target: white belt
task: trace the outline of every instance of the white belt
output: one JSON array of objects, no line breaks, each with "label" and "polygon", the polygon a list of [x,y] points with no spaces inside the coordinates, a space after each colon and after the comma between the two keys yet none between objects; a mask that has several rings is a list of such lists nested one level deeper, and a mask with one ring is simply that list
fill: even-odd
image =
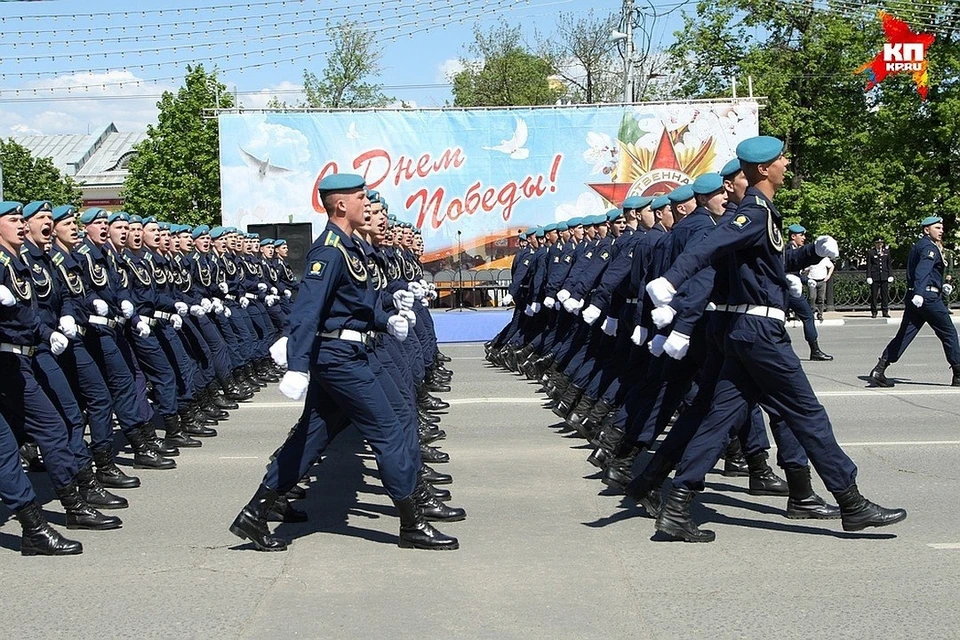
[{"label": "white belt", "polygon": [[940,291],[941,290],[937,287],[933,286],[926,286],[926,291],[930,292],[939,293]]},{"label": "white belt", "polygon": [[777,308],[767,306],[743,304],[741,305],[717,305],[716,310],[721,311],[772,318],[785,323],[786,316],[785,312]]},{"label": "white belt", "polygon": [[171,320],[173,314],[165,312],[159,311],[154,311],[153,317],[156,319],[168,321]]},{"label": "white belt", "polygon": [[340,330],[325,332],[319,332],[318,336],[323,338],[338,339],[366,344],[368,347],[372,345],[378,334],[372,331],[367,332],[345,329]]},{"label": "white belt", "polygon": [[710,302],[705,306],[705,311],[714,311],[718,310],[718,305],[712,302]]},{"label": "white belt", "polygon": [[0,343],[0,352],[12,353],[30,357],[36,352],[36,348],[31,346],[16,345],[5,343]]},{"label": "white belt", "polygon": [[245,293],[244,296],[245,297],[249,299],[255,300],[257,299],[257,295],[252,293]]},{"label": "white belt", "polygon": [[145,322],[148,326],[153,327],[157,326],[158,324],[158,320],[154,318],[149,318],[141,317],[141,320]]},{"label": "white belt", "polygon": [[227,300],[236,301],[237,299],[237,297],[233,295],[229,294],[226,294],[225,297]]},{"label": "white belt", "polygon": [[639,298],[626,298],[625,301],[626,304],[638,304],[639,300]]},{"label": "white belt", "polygon": [[117,323],[116,321],[102,316],[94,315],[89,315],[88,320],[89,324],[93,325],[97,325],[106,326],[110,328],[116,327]]}]

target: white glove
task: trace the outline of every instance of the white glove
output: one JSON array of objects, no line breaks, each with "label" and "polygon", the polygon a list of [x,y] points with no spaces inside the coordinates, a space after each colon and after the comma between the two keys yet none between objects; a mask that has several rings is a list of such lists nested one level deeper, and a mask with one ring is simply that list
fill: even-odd
[{"label": "white glove", "polygon": [[583,301],[574,299],[572,297],[568,297],[563,303],[563,306],[566,311],[570,313],[579,313],[580,310],[583,304]]},{"label": "white glove", "polygon": [[78,334],[76,321],[72,316],[66,315],[59,318],[59,322],[58,327],[63,334],[64,335],[69,338],[76,338]]},{"label": "white glove", "polygon": [[249,305],[249,299],[245,297],[241,297],[239,303],[241,307],[241,308],[246,309]]},{"label": "white glove", "polygon": [[174,305],[176,312],[179,316],[186,316],[189,312],[189,306],[185,303],[181,301],[176,301]]},{"label": "white glove", "polygon": [[223,313],[226,318],[230,318],[232,316],[232,312],[230,308],[225,306],[224,309]]},{"label": "white glove", "polygon": [[270,346],[269,352],[272,359],[279,367],[287,367],[287,347],[288,337],[281,337]]},{"label": "white glove", "polygon": [[833,237],[826,235],[817,238],[815,242],[815,251],[818,256],[830,258],[839,258],[839,249],[837,241]]},{"label": "white glove", "polygon": [[412,293],[415,298],[422,298],[426,293],[426,289],[418,282],[410,282],[407,286],[407,290]]},{"label": "white glove", "polygon": [[[436,287],[435,283],[431,282],[427,283],[425,284],[427,284],[427,288],[431,291],[435,291]],[[422,279],[421,283],[425,282]]]},{"label": "white glove", "polygon": [[607,317],[604,321],[602,325],[601,330],[606,334],[611,337],[615,336],[617,331],[618,325],[618,319],[616,318]]},{"label": "white glove", "polygon": [[690,336],[678,332],[674,330],[669,335],[663,345],[663,351],[670,357],[680,361],[687,354],[690,343]]},{"label": "white glove", "polygon": [[13,295],[12,291],[4,285],[0,285],[0,304],[7,307],[12,306],[16,304],[16,299]]},{"label": "white glove", "polygon": [[948,296],[952,293],[953,289],[953,285],[948,283],[944,283],[946,284],[943,284],[941,290],[943,294]]},{"label": "white glove", "polygon": [[582,312],[582,317],[583,321],[589,325],[593,325],[602,313],[600,309],[592,304],[586,308]]},{"label": "white glove", "polygon": [[425,307],[429,307],[430,299],[429,297],[425,297],[420,301],[422,306]]},{"label": "white glove", "polygon": [[276,296],[270,295],[265,296],[265,301],[268,307],[272,307],[276,302],[278,298]]},{"label": "white glove", "polygon": [[52,353],[55,355],[59,355],[63,353],[69,345],[69,341],[65,335],[59,332],[55,331],[50,334],[49,341]]},{"label": "white glove", "polygon": [[256,284],[259,291],[264,292],[267,290],[267,284],[261,282]]},{"label": "white glove", "polygon": [[435,289],[436,288],[432,288],[427,292],[426,299],[430,300],[434,300],[438,298],[438,294]]},{"label": "white glove", "polygon": [[557,297],[557,301],[562,304],[572,295],[565,289],[563,289],[558,292]]},{"label": "white glove", "polygon": [[528,316],[533,316],[535,312],[533,311],[532,307],[529,303],[524,310],[524,314]]},{"label": "white glove", "polygon": [[651,341],[648,346],[650,351],[653,356],[658,357],[664,353],[664,347],[667,337],[662,334],[657,334]]},{"label": "white glove", "polygon": [[292,294],[291,290],[287,289],[284,289],[283,291],[283,295],[288,299],[292,298]]},{"label": "white glove", "polygon": [[786,277],[788,284],[788,289],[791,296],[801,297],[803,293],[803,284],[799,277],[793,274],[787,274]]},{"label": "white glove", "polygon": [[295,371],[287,371],[284,375],[279,384],[278,389],[283,395],[292,400],[297,401],[303,398],[307,390],[309,383],[309,374]]},{"label": "white glove", "polygon": [[123,300],[120,304],[121,311],[123,316],[128,319],[132,318],[135,312],[134,306],[131,302],[127,300]]},{"label": "white glove", "polygon": [[500,306],[508,306],[512,305],[514,301],[512,295],[508,293],[502,298]]},{"label": "white glove", "polygon": [[[102,316],[106,316],[109,312],[109,308],[106,302],[98,298],[96,298],[91,301],[96,315]],[[1,293],[0,297],[2,297]]]},{"label": "white glove", "polygon": [[922,296],[920,295],[914,295],[911,301],[914,306],[918,308],[922,306],[924,301]]},{"label": "white glove", "polygon": [[270,287],[270,293],[275,296],[279,293],[277,288],[275,287]]},{"label": "white glove", "polygon": [[225,282],[220,282],[219,284],[218,282],[218,287],[221,292],[225,294],[227,294],[229,290],[228,284]]},{"label": "white glove", "polygon": [[872,277],[868,277],[866,280],[866,281],[868,285],[872,285],[873,284],[873,280]]},{"label": "white glove", "polygon": [[409,329],[409,324],[406,318],[400,315],[393,315],[388,318],[388,333],[394,337],[399,341],[404,341],[408,335]]},{"label": "white glove", "polygon": [[530,306],[533,311],[534,314],[539,313],[542,308],[542,307],[541,303],[536,302],[532,302]]},{"label": "white glove", "polygon": [[142,337],[148,337],[151,333],[151,329],[148,323],[141,319],[136,323],[135,327],[139,336]]},{"label": "white glove", "polygon": [[215,313],[219,314],[223,313],[225,307],[222,302],[219,298],[212,298],[211,301],[213,309]]},{"label": "white glove", "polygon": [[417,282],[426,290],[430,289],[430,285],[433,283],[428,283],[425,279],[421,279]]},{"label": "white glove", "polygon": [[415,299],[415,295],[409,291],[397,290],[392,296],[395,308],[398,310],[412,310]]},{"label": "white glove", "polygon": [[407,319],[410,328],[415,327],[417,322],[415,313],[411,310],[402,310],[397,313]]},{"label": "white glove", "polygon": [[887,279],[888,283],[892,283],[894,282],[894,278],[893,276],[889,276]]},{"label": "white glove", "polygon": [[640,346],[646,341],[647,337],[647,329],[642,326],[636,326],[631,336],[631,340],[636,346]]},{"label": "white glove", "polygon": [[676,315],[676,311],[671,306],[667,305],[666,306],[656,307],[651,313],[651,317],[656,327],[661,329],[669,325],[673,320]]},{"label": "white glove", "polygon": [[818,286],[816,281],[814,280],[808,280],[808,285],[811,290],[815,290]]},{"label": "white glove", "polygon": [[189,313],[195,317],[199,317],[204,316],[206,312],[201,305],[191,305],[189,308]]},{"label": "white glove", "polygon": [[175,314],[175,315],[171,316],[170,321],[172,325],[175,330],[180,330],[183,324],[183,320],[181,316]]},{"label": "white glove", "polygon": [[552,297],[548,296],[543,300],[543,305],[548,308],[555,308],[556,302]]},{"label": "white glove", "polygon": [[209,313],[213,308],[211,300],[207,298],[202,298],[200,304],[204,312],[205,313]]},{"label": "white glove", "polygon": [[664,277],[659,277],[646,285],[645,289],[647,293],[656,307],[661,307],[669,304],[676,293],[676,291],[672,284]]}]

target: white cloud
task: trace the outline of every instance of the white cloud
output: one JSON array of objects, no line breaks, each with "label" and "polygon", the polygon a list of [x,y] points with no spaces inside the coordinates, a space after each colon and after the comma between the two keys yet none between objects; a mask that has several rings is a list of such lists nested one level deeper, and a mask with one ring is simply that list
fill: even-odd
[{"label": "white cloud", "polygon": [[268,103],[275,97],[281,102],[291,106],[294,106],[305,101],[305,96],[302,85],[287,81],[283,81],[275,85],[268,86],[253,94],[241,94],[239,101],[244,108],[253,109],[261,109],[266,108]]},{"label": "white cloud", "polygon": [[298,130],[282,125],[269,123],[261,120],[249,141],[243,146],[247,151],[265,158],[267,157],[276,164],[287,168],[291,168],[306,164],[310,159],[309,142],[304,134]]},{"label": "white cloud", "polygon": [[607,211],[604,200],[594,192],[582,192],[574,202],[568,202],[557,205],[555,209],[555,220],[560,221],[568,220],[573,217],[579,217],[598,214]]},{"label": "white cloud", "polygon": [[460,59],[454,58],[444,60],[437,68],[436,82],[441,83],[446,83],[452,81],[452,77],[464,69],[464,64]]}]

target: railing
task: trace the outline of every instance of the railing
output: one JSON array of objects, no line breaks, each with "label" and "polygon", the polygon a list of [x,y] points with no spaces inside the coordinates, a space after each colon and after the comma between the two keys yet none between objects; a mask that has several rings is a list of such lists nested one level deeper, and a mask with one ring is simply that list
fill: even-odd
[{"label": "railing", "polygon": [[[510,269],[471,269],[460,272],[453,270],[442,270],[431,276],[439,294],[436,308],[453,308],[461,305],[479,308],[486,307],[498,307],[511,282]],[[861,311],[870,309],[870,286],[866,282],[866,271],[836,271],[828,284],[826,295],[826,308],[830,311]],[[894,282],[889,284],[890,308],[902,308],[907,291],[904,270],[894,270]],[[960,291],[955,291],[947,298],[952,307],[957,305]]]}]

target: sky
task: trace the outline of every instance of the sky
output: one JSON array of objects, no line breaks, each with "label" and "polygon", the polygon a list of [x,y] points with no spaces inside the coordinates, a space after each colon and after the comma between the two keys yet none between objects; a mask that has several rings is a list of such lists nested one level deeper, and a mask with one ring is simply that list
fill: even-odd
[{"label": "sky", "polygon": [[[621,0],[341,0],[334,2],[310,2],[303,0],[140,0],[136,4],[114,0],[89,0],[83,3],[66,0],[0,0],[0,136],[95,133],[113,122],[120,132],[142,131],[157,120],[156,103],[163,91],[181,87],[187,64],[201,63],[208,69],[218,67],[221,80],[244,108],[262,108],[274,96],[292,105],[301,99],[303,69],[321,73],[330,47],[325,26],[347,19],[362,22],[383,45],[383,73],[379,79],[385,94],[419,107],[439,107],[452,100],[448,76],[465,56],[476,24],[484,30],[502,19],[521,28],[532,46],[535,32],[552,33],[559,13],[586,14],[591,7],[599,16],[621,11]],[[681,23],[681,6],[691,10],[694,3],[681,0],[646,0],[635,3],[650,14],[650,6],[670,14],[651,23],[654,50],[667,46]]]}]

